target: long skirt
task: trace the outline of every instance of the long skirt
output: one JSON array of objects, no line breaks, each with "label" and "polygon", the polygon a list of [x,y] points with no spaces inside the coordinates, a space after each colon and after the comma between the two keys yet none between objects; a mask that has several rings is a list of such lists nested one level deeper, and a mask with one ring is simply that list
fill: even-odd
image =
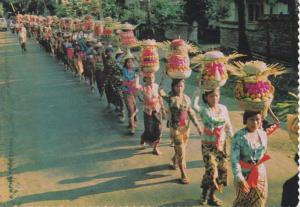
[{"label": "long skirt", "polygon": [[[233,203],[233,207],[265,207],[266,205],[267,198],[268,188],[267,178],[265,173],[261,173],[259,176],[257,187],[255,187],[251,188],[249,193],[247,193],[243,192],[242,187],[236,183],[235,182],[236,194],[236,198]],[[265,168],[265,166],[261,166],[259,167]]]},{"label": "long skirt", "polygon": [[88,61],[86,61],[86,66],[85,64],[84,71],[85,77],[89,79],[90,85],[91,86],[95,85],[94,84],[94,78],[95,80],[94,75],[94,69],[92,63]]},{"label": "long skirt", "polygon": [[95,75],[97,86],[100,96],[102,96],[104,92],[104,87],[105,79],[104,72],[100,70],[96,70],[95,73]]},{"label": "long skirt", "polygon": [[202,143],[202,153],[203,159],[205,166],[205,173],[203,176],[202,182],[201,184],[201,188],[208,189],[214,188],[218,189],[222,191],[223,186],[227,186],[227,181],[228,161],[226,153],[226,146],[224,146],[224,150],[222,151],[218,150],[215,146],[216,145],[210,144]]},{"label": "long skirt", "polygon": [[129,128],[136,127],[136,126],[135,122],[137,121],[137,113],[136,98],[134,94],[127,93],[123,93],[124,99],[128,114]]},{"label": "long skirt", "polygon": [[155,146],[159,144],[162,133],[162,116],[160,112],[153,111],[151,115],[147,114],[149,113],[144,112],[144,131],[142,135],[141,136],[141,140],[145,142],[151,146]]},{"label": "long skirt", "polygon": [[123,113],[123,103],[122,92],[119,87],[116,81],[112,80],[114,79],[114,77],[108,76],[103,76],[105,77],[104,84],[104,90],[106,95],[107,101],[110,104],[112,104],[119,108],[120,113]]},{"label": "long skirt", "polygon": [[175,154],[172,160],[173,160],[174,164],[178,163],[178,165],[184,168],[186,168],[186,148],[188,141],[189,137],[190,129],[189,127],[181,127],[177,129],[173,128],[170,128],[170,135],[171,139],[174,143]]}]

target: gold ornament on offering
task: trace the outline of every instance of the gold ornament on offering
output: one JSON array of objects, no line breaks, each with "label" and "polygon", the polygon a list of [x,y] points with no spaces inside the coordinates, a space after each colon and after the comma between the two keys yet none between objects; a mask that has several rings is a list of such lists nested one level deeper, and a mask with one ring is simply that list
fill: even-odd
[{"label": "gold ornament on offering", "polygon": [[268,79],[268,76],[273,75],[275,76],[283,74],[287,72],[283,67],[277,64],[268,65],[261,61],[251,61],[246,63],[238,62],[234,63],[233,67],[230,67],[230,72],[239,78],[236,85],[235,90],[235,97],[238,101],[240,106],[243,110],[256,111],[262,111],[264,117],[267,116],[267,112],[272,102],[274,95],[275,90],[272,84]]}]

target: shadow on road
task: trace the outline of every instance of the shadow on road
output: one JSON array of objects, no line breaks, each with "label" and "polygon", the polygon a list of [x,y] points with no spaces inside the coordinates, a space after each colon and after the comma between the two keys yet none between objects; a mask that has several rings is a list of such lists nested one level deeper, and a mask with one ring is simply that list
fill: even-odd
[{"label": "shadow on road", "polygon": [[[158,182],[152,181],[148,184],[147,182],[154,179],[162,179],[167,177],[170,175],[163,174],[161,171],[169,170],[168,165],[160,165],[156,166],[126,170],[108,173],[100,174],[95,176],[87,177],[79,177],[70,179],[62,180],[58,183],[62,185],[75,184],[92,181],[99,179],[111,179],[97,184],[70,190],[55,191],[31,195],[20,197],[3,204],[9,206],[10,206],[43,201],[58,200],[72,200],[77,199],[84,196],[89,196],[97,194],[110,193],[110,192],[119,191],[135,188],[151,186],[155,185],[159,185],[167,183],[173,183],[181,185],[178,179],[171,179]],[[193,161],[188,163],[188,169],[203,167],[204,165],[202,161]],[[182,206],[190,206],[195,205],[196,201],[185,201],[181,203],[177,203],[173,206],[181,206],[181,204],[185,204]],[[163,205],[166,206],[171,206],[173,204]],[[170,172],[176,172],[171,169]],[[145,182],[142,184],[137,184],[137,183]],[[115,153],[109,152],[110,155]]]},{"label": "shadow on road", "polygon": [[199,200],[188,199],[183,201],[178,202],[174,202],[167,204],[165,204],[157,207],[186,207],[199,206]]}]

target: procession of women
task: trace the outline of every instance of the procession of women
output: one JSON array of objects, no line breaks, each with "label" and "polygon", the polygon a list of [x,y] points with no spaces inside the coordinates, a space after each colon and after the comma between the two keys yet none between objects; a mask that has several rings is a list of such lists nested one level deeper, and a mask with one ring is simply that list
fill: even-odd
[{"label": "procession of women", "polygon": [[[148,144],[152,149],[153,155],[160,156],[164,153],[159,148],[163,132],[163,120],[166,120],[169,133],[170,144],[174,149],[174,155],[170,159],[169,168],[180,172],[179,182],[185,185],[191,182],[187,170],[187,150],[192,124],[196,128],[201,144],[201,151],[205,169],[199,191],[201,205],[223,206],[223,201],[215,194],[226,191],[228,183],[228,170],[231,165],[236,193],[235,198],[232,202],[234,207],[262,207],[267,205],[268,191],[267,172],[265,164],[271,158],[268,154],[268,137],[280,127],[280,121],[271,109],[275,89],[268,77],[273,76],[277,77],[287,72],[285,68],[278,64],[267,64],[263,61],[255,60],[244,62],[238,61],[245,55],[236,53],[225,54],[217,50],[202,52],[194,45],[180,38],[159,43],[155,39],[137,40],[134,33],[135,26],[126,22],[122,23],[109,17],[99,21],[88,15],[81,19],[63,18],[53,16],[17,15],[14,29],[18,34],[22,52],[28,51],[26,44],[29,37],[38,43],[43,50],[52,55],[65,70],[73,73],[74,77],[82,81],[86,81],[92,92],[97,91],[102,101],[106,101],[108,109],[114,111],[117,115],[116,122],[127,123],[128,132],[131,136],[135,136],[139,121],[144,123],[143,133],[139,139],[140,148],[144,149]],[[231,75],[236,79],[234,94],[235,98],[243,114],[242,121],[244,128],[234,131],[229,115],[228,107],[220,103],[221,90]],[[197,87],[193,97],[189,97],[185,92],[187,85],[186,80],[196,75]],[[299,131],[295,123],[297,117],[288,123],[291,137]],[[172,81],[169,88],[162,88],[162,82],[169,77]],[[143,113],[143,121],[138,120],[138,113]],[[167,59],[164,68],[159,61],[163,59]],[[163,71],[160,79],[157,75],[157,71]],[[142,110],[138,106],[138,101],[142,102]],[[191,68],[197,68],[197,72],[193,73]]]}]

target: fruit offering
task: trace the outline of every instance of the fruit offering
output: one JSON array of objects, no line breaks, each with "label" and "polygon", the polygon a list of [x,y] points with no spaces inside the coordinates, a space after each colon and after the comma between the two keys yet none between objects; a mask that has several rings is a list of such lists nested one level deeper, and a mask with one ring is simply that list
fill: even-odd
[{"label": "fruit offering", "polygon": [[112,39],[113,35],[114,27],[114,23],[112,18],[110,17],[106,17],[104,20],[104,26],[102,36],[101,36],[103,40],[107,40],[108,41]]},{"label": "fruit offering", "polygon": [[73,19],[71,18],[65,18],[65,29],[69,31],[72,30],[73,24]]},{"label": "fruit offering", "polygon": [[216,51],[210,51],[203,54],[200,54],[196,56],[192,59],[192,64],[196,64],[197,68],[199,65],[200,67],[199,71],[201,72],[198,78],[201,83],[201,87],[205,89],[206,90],[214,90],[215,88],[222,87],[226,82],[228,78],[227,68],[229,60],[232,59],[243,56],[243,55],[235,53],[226,56],[220,51],[214,50]]},{"label": "fruit offering", "polygon": [[120,35],[121,45],[125,47],[130,47],[136,45],[137,41],[134,35],[133,29],[134,31],[134,26],[128,23],[124,23],[126,24],[123,24],[121,28],[123,30],[120,33]]},{"label": "fruit offering", "polygon": [[159,56],[157,50],[157,44],[155,40],[144,40],[141,45],[142,49],[140,57],[140,65],[144,73],[145,72],[155,72],[159,70]]},{"label": "fruit offering", "polygon": [[82,27],[83,31],[88,32],[90,32],[94,30],[94,21],[92,16],[91,15],[87,15],[87,17],[86,15],[82,21]]},{"label": "fruit offering", "polygon": [[66,28],[65,19],[65,18],[61,18],[60,21],[60,26],[63,32]]},{"label": "fruit offering", "polygon": [[52,24],[52,17],[51,16],[47,16],[46,21],[46,25],[49,26]]},{"label": "fruit offering", "polygon": [[100,37],[102,35],[103,29],[103,25],[101,21],[95,21],[94,32],[94,36],[96,37]]},{"label": "fruit offering", "polygon": [[249,61],[251,62],[244,63],[238,62],[234,64],[237,70],[233,70],[231,74],[238,76],[239,78],[236,85],[235,90],[235,97],[239,102],[240,106],[243,110],[258,111],[263,111],[263,116],[267,116],[267,111],[271,104],[274,96],[274,88],[268,78],[269,75],[279,75],[284,73],[284,68],[277,65],[273,65],[267,66],[264,62],[260,61]]},{"label": "fruit offering", "polygon": [[180,39],[176,39],[171,42],[170,47],[171,45],[171,51],[167,58],[167,74],[173,79],[185,79],[189,78],[192,72],[190,68],[190,60],[188,54],[188,49],[189,51],[188,45],[184,40]]},{"label": "fruit offering", "polygon": [[76,31],[80,31],[81,29],[81,20],[79,19],[75,19],[74,22],[74,30]]}]

